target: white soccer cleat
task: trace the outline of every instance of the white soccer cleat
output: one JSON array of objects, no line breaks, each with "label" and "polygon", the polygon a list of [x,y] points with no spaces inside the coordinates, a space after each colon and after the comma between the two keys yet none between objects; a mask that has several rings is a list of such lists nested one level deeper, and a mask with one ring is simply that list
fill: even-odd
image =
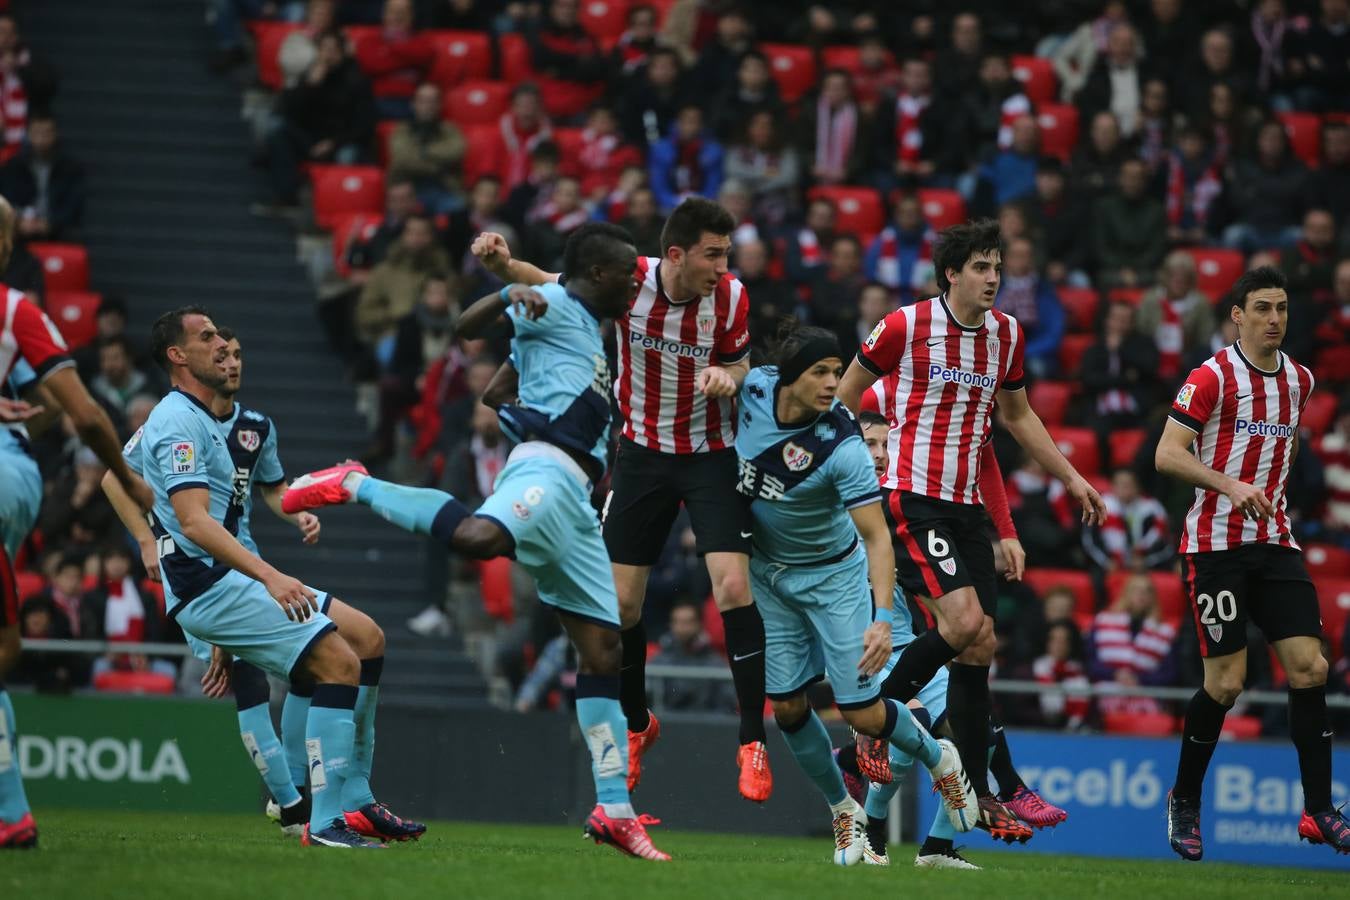
[{"label": "white soccer cleat", "polygon": [[862,860],[867,841],[866,834],[867,816],[862,807],[848,797],[848,807],[834,815],[832,824],[835,841],[833,860],[835,864],[845,866],[856,865]]},{"label": "white soccer cleat", "polygon": [[978,871],[982,868],[962,858],[958,851],[954,848],[949,851],[915,856],[915,868],[970,870]]},{"label": "white soccer cleat", "polygon": [[869,840],[864,838],[863,862],[865,865],[884,866],[890,866],[889,856],[884,851],[878,852],[873,848]]},{"label": "white soccer cleat", "polygon": [[278,803],[273,799],[268,799],[265,809],[265,816],[272,822],[279,823],[281,818],[281,809]]},{"label": "white soccer cleat", "polygon": [[980,814],[978,800],[965,772],[955,745],[949,739],[941,738],[936,740],[941,748],[942,754],[937,764],[929,770],[933,780],[933,791],[940,795],[952,826],[959,833],[969,832],[976,826]]}]

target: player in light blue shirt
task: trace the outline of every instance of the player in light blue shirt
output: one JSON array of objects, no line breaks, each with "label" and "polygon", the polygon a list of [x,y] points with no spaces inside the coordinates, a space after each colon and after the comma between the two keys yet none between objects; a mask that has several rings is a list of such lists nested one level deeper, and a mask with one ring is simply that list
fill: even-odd
[{"label": "player in light blue shirt", "polygon": [[[974,797],[953,744],[932,738],[903,705],[880,696],[878,675],[891,654],[895,588],[894,557],[872,464],[855,419],[834,397],[843,371],[842,354],[833,333],[803,326],[785,338],[778,352],[778,366],[753,368],[739,391],[737,445],[740,469],[737,489],[751,505],[753,522],[750,588],[766,624],[766,691],[788,748],[831,806],[835,839],[834,862],[846,866],[862,861],[866,845],[867,813],[847,792],[824,725],[806,700],[806,688],[828,675],[839,711],[859,735],[859,763],[864,764],[863,740],[884,741],[922,761],[931,771],[955,827],[963,831],[973,826]],[[884,751],[868,772],[874,781],[890,782],[889,756]]]}]

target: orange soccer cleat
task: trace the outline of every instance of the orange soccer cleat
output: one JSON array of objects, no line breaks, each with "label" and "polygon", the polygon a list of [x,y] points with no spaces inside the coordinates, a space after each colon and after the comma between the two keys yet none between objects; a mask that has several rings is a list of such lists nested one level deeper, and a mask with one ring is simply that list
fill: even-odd
[{"label": "orange soccer cleat", "polygon": [[764,743],[759,740],[739,746],[737,754],[737,762],[739,769],[738,788],[741,795],[750,801],[762,803],[768,800],[772,792],[773,780],[767,757],[767,751]]},{"label": "orange soccer cleat", "polygon": [[638,786],[641,778],[641,758],[658,739],[660,735],[660,724],[655,714],[649,711],[649,721],[647,727],[641,732],[627,731],[629,753],[627,783],[627,788],[630,793]]},{"label": "orange soccer cleat", "polygon": [[332,467],[300,476],[289,485],[282,498],[282,510],[289,515],[320,507],[344,504],[352,501],[352,492],[343,484],[349,474],[368,475],[367,471],[361,463],[349,460]]},{"label": "orange soccer cleat", "polygon": [[618,819],[608,816],[601,805],[597,805],[589,816],[582,835],[591,838],[597,844],[603,843],[611,845],[626,855],[651,861],[669,861],[671,857],[653,846],[645,826],[660,824],[660,820],[649,815]]}]

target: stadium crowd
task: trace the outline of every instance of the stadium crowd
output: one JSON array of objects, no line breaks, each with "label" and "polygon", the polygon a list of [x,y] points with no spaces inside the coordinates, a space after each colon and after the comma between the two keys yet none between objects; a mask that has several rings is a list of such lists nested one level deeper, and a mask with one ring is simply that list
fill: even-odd
[{"label": "stadium crowd", "polygon": [[[479,400],[507,348],[455,336],[459,311],[499,284],[468,249],[478,232],[501,232],[519,257],[556,271],[567,234],[591,219],[629,228],[641,254],[658,255],[663,216],[685,196],[716,197],[737,219],[732,266],[750,295],[752,341],[763,351],[786,315],[831,329],[850,352],[891,308],[937,293],[931,261],[937,231],[972,216],[997,217],[1007,244],[998,306],[1025,326],[1031,401],[1073,463],[1099,483],[1111,514],[1104,526],[1081,531],[1060,487],[997,431],[995,443],[1030,572],[1003,587],[999,672],[1052,684],[1191,685],[1201,678],[1173,549],[1191,493],[1155,473],[1152,455],[1171,399],[1188,371],[1235,337],[1221,298],[1244,268],[1274,262],[1290,279],[1289,353],[1316,373],[1289,502],[1322,596],[1335,692],[1350,689],[1350,226],[1350,1],[1047,0],[1009,15],[1005,3],[855,2],[779,5],[708,0],[489,2],[482,0],[210,0],[220,72],[252,60],[259,87],[276,95],[261,123],[256,159],[271,187],[257,211],[296,217],[308,231],[331,236],[332,256],[315,278],[324,328],[371,403],[367,464],[449,489],[471,507],[490,492],[507,452],[496,418]],[[47,581],[24,606],[25,635],[111,636],[116,597],[151,592],[116,543],[97,474],[56,427],[38,444],[51,493],[30,563]],[[0,190],[21,212],[20,245],[77,238],[84,181],[39,98],[52,79],[24,50],[12,20],[0,18],[5,154]],[[501,625],[500,664],[522,709],[555,701],[568,672],[567,648],[516,572],[486,564],[460,570]],[[655,662],[719,663],[720,625],[687,528],[677,526],[648,591]],[[125,306],[105,296],[81,360],[98,394],[130,434],[162,387],[125,333]],[[1174,716],[1169,704],[1142,697],[1077,698],[1052,692],[1003,700],[1005,720],[1057,727],[1116,727]],[[670,707],[731,709],[727,692],[695,682],[665,686]],[[20,248],[5,279],[42,297],[42,267]],[[1252,654],[1251,684],[1278,686],[1282,677],[1267,652]],[[426,634],[448,632],[447,610],[434,606],[410,624]],[[28,113],[15,117],[15,83],[28,88]],[[1281,715],[1240,727],[1281,729]]]}]

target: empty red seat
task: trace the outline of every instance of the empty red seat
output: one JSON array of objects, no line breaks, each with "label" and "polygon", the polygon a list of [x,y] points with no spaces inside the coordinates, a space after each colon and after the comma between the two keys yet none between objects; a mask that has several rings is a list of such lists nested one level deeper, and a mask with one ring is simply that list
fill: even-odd
[{"label": "empty red seat", "polygon": [[1148,436],[1148,432],[1141,428],[1117,430],[1111,433],[1109,439],[1110,465],[1112,469],[1123,468],[1131,466]]},{"label": "empty red seat", "polygon": [[103,299],[99,293],[86,291],[49,291],[46,298],[46,310],[50,319],[54,322],[69,346],[73,349],[92,343],[97,334],[97,310]]},{"label": "empty red seat", "polygon": [[828,69],[839,69],[856,74],[861,68],[860,49],[855,46],[839,45],[841,46],[829,46],[822,49],[821,56],[822,65]]},{"label": "empty red seat", "polygon": [[1142,298],[1144,292],[1144,288],[1119,287],[1108,290],[1108,301],[1112,303],[1127,303],[1133,306],[1138,306]]},{"label": "empty red seat", "polygon": [[601,44],[607,47],[615,44],[626,28],[629,5],[628,0],[581,0],[578,16],[579,24]]},{"label": "empty red seat", "polygon": [[1021,85],[1023,92],[1034,106],[1055,102],[1058,92],[1057,76],[1050,60],[1034,56],[1015,55],[1010,58],[1013,76]]},{"label": "empty red seat", "polygon": [[1233,284],[1245,269],[1245,258],[1240,251],[1218,248],[1188,248],[1186,252],[1194,259],[1197,269],[1197,288],[1214,302],[1218,302],[1229,292]]},{"label": "empty red seat", "polygon": [[778,86],[781,97],[786,103],[794,103],[814,87],[816,80],[816,70],[814,56],[810,48],[798,45],[771,43],[762,43],[759,49],[767,57],[772,75]]},{"label": "empty red seat", "polygon": [[1335,545],[1314,543],[1304,544],[1304,559],[1310,574],[1316,579],[1326,578],[1331,579],[1350,579],[1350,551]]},{"label": "empty red seat", "polygon": [[930,227],[939,231],[953,225],[963,223],[967,216],[965,202],[960,193],[954,190],[937,188],[924,188],[917,191],[925,220]]},{"label": "empty red seat", "polygon": [[871,187],[823,186],[809,189],[808,199],[824,198],[834,203],[836,210],[836,227],[839,231],[855,235],[865,243],[881,231],[884,225],[884,211],[879,193]]},{"label": "empty red seat", "polygon": [[1069,383],[1043,380],[1034,383],[1029,392],[1029,403],[1046,425],[1058,425],[1063,423],[1071,400],[1073,388]]},{"label": "empty red seat", "polygon": [[1337,406],[1337,399],[1331,392],[1321,391],[1313,394],[1306,402],[1299,416],[1300,428],[1314,434],[1322,434],[1328,431],[1335,417]]},{"label": "empty red seat", "polygon": [[332,234],[332,244],[335,272],[344,279],[350,275],[351,269],[347,261],[348,253],[355,243],[369,239],[378,228],[383,219],[382,213],[360,212],[339,214],[335,218]]},{"label": "empty red seat", "polygon": [[326,230],[333,228],[339,214],[360,212],[379,213],[384,206],[384,172],[374,166],[315,165],[310,167],[310,178],[313,189],[314,218],[317,225]]},{"label": "empty red seat", "polygon": [[1147,713],[1127,712],[1125,713],[1108,713],[1103,715],[1103,728],[1107,733],[1140,736],[1165,737],[1173,734],[1178,730],[1175,717],[1167,713]]},{"label": "empty red seat", "polygon": [[49,242],[32,242],[27,245],[30,252],[41,261],[45,277],[44,282],[47,290],[87,290],[89,283],[88,251],[80,244]]},{"label": "empty red seat", "polygon": [[1075,598],[1075,616],[1083,616],[1090,619],[1096,612],[1096,591],[1090,575],[1085,571],[1073,569],[1029,568],[1024,572],[1024,581],[1039,598],[1043,599],[1050,591],[1061,588],[1071,591]]},{"label": "empty red seat", "polygon": [[1091,429],[1061,426],[1048,426],[1049,433],[1059,449],[1082,475],[1095,474],[1100,473],[1100,458],[1096,434]]},{"label": "empty red seat", "polygon": [[1339,383],[1350,382],[1350,345],[1340,345],[1326,348],[1318,352],[1314,360],[1313,369],[1315,375],[1320,381],[1328,383]]},{"label": "empty red seat", "polygon": [[583,135],[584,129],[577,127],[569,128],[552,128],[552,139],[559,149],[560,163],[560,168],[567,174],[580,177],[580,153],[584,140]]},{"label": "empty red seat", "polygon": [[[1188,601],[1182,579],[1174,572],[1148,572],[1148,576],[1151,582],[1158,601],[1159,617],[1178,626],[1187,615]],[[1107,576],[1106,583],[1108,605],[1118,597],[1125,584],[1135,573],[1128,571],[1118,570]]]},{"label": "empty red seat", "polygon": [[503,81],[467,81],[446,91],[443,106],[445,117],[459,126],[480,124],[497,123],[510,106],[511,86]]},{"label": "empty red seat", "polygon": [[379,40],[382,29],[380,25],[349,25],[342,28],[343,33],[347,38],[348,42],[352,49],[354,54],[358,53],[363,45],[369,42]]},{"label": "empty red seat", "polygon": [[531,64],[529,47],[522,35],[514,33],[509,33],[498,36],[498,44],[502,79],[512,85],[537,78]]},{"label": "empty red seat", "polygon": [[1091,288],[1059,287],[1058,296],[1066,314],[1068,329],[1072,332],[1086,334],[1092,332],[1095,327],[1100,297],[1096,290]]},{"label": "empty red seat", "polygon": [[32,596],[41,592],[46,587],[46,582],[41,573],[30,570],[20,570],[15,573],[16,586],[20,603]]},{"label": "empty red seat", "polygon": [[1058,356],[1061,376],[1076,376],[1079,372],[1082,358],[1086,352],[1096,341],[1096,336],[1089,334],[1069,334],[1061,338]]},{"label": "empty red seat", "polygon": [[283,74],[279,60],[279,53],[282,45],[288,36],[302,27],[299,23],[268,21],[258,21],[250,24],[255,40],[255,53],[257,61],[258,80],[263,86],[273,90],[281,90],[283,86]]},{"label": "empty red seat", "polygon": [[470,125],[463,128],[466,144],[466,151],[461,163],[461,167],[465,185],[470,186],[480,178],[490,174],[501,178],[503,161],[501,132],[496,124],[489,125]]},{"label": "empty red seat", "polygon": [[1067,161],[1077,143],[1079,127],[1079,118],[1077,109],[1073,106],[1065,104],[1045,103],[1038,106],[1036,119],[1041,131],[1041,152]]},{"label": "empty red seat", "polygon": [[490,36],[485,32],[434,30],[426,32],[426,37],[435,50],[435,58],[429,73],[429,80],[444,87],[449,87],[467,80],[486,79],[491,76],[492,54]]},{"label": "empty red seat", "polygon": [[94,676],[93,687],[99,691],[142,694],[173,694],[175,690],[174,678],[166,674],[147,671],[131,671],[109,670]]},{"label": "empty red seat", "polygon": [[1284,127],[1290,143],[1291,150],[1306,166],[1317,167],[1320,163],[1321,119],[1316,113],[1300,112],[1281,112],[1276,115]]},{"label": "empty red seat", "polygon": [[1339,656],[1342,651],[1347,619],[1350,619],[1350,579],[1319,579],[1317,585],[1323,632],[1330,644],[1334,656]]}]

